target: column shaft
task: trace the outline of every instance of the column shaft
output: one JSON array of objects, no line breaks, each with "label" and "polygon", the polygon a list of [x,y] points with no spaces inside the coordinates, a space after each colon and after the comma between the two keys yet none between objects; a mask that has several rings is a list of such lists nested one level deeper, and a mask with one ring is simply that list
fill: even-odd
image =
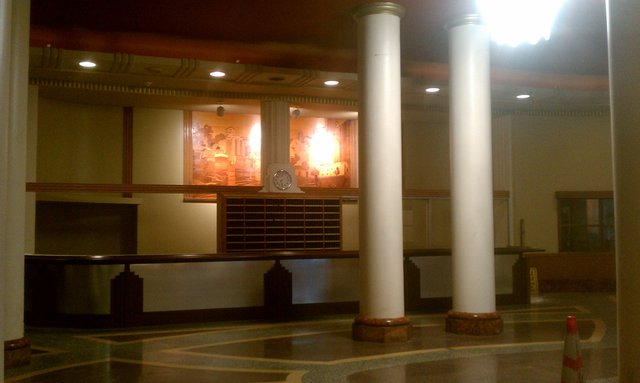
[{"label": "column shaft", "polygon": [[[10,98],[10,60],[0,60],[0,317],[4,321],[6,287],[6,276],[9,272],[5,268],[7,255],[6,250],[4,245],[7,240],[7,216],[8,202],[7,198],[8,176],[8,149]],[[0,57],[10,57],[11,15],[11,0],[0,0]],[[4,381],[4,345],[0,350],[0,381]],[[0,332],[4,344],[5,335],[4,322],[0,327]]]},{"label": "column shaft", "polygon": [[286,101],[268,100],[261,101],[261,135],[262,139],[261,152],[261,163],[265,171],[269,164],[278,163],[289,163],[289,140],[290,130],[289,123],[290,119],[289,110],[289,105]]},{"label": "column shaft", "polygon": [[618,1],[610,0],[607,5],[607,11],[609,35],[609,63],[613,153],[616,242],[618,321],[618,378],[620,383],[640,382],[640,333],[637,329],[640,318],[640,245],[637,236],[640,231],[640,157],[637,152],[640,145],[640,110],[637,106],[637,93],[640,88],[640,26],[638,18],[640,14],[640,4],[636,1]]},{"label": "column shaft", "polygon": [[[300,193],[295,176],[293,167],[290,163],[290,120],[289,105],[286,101],[270,100],[263,100],[261,103],[261,168],[263,192]],[[291,177],[291,184],[284,190],[279,189],[273,185],[273,180],[274,172],[286,171]]]},{"label": "column shaft", "polygon": [[4,16],[0,22],[0,53],[7,58],[0,66],[2,90],[0,133],[0,152],[3,153],[0,162],[0,176],[3,192],[0,196],[0,211],[2,235],[0,242],[0,257],[3,287],[2,294],[2,321],[4,348],[3,367],[10,367],[30,362],[30,344],[24,337],[24,289],[25,218],[26,202],[25,194],[26,171],[26,147],[28,88],[28,46],[30,2],[6,0],[0,3],[0,15]]},{"label": "column shaft", "polygon": [[393,3],[371,3],[358,8],[354,14],[358,23],[360,104],[359,117],[359,149],[360,201],[359,205],[360,239],[360,279],[361,283],[360,314],[354,325],[354,338],[364,340],[384,341],[405,340],[410,336],[411,327],[404,315],[402,205],[401,120],[400,47],[400,19],[405,9]]},{"label": "column shaft", "polygon": [[[453,308],[448,317],[447,326],[449,331],[463,333],[494,333],[502,331],[502,323],[495,311],[495,282],[494,259],[492,164],[490,77],[490,36],[486,27],[473,14],[456,21],[450,28],[450,144],[451,178]],[[481,322],[473,319],[482,317]]]}]

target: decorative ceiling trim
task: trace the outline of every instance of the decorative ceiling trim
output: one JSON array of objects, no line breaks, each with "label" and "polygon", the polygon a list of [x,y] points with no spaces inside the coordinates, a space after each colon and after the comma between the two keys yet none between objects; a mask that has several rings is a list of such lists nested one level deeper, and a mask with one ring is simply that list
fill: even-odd
[{"label": "decorative ceiling trim", "polygon": [[133,64],[134,60],[134,55],[126,53],[117,52],[113,54],[113,62],[109,72],[114,73],[128,73]]},{"label": "decorative ceiling trim", "polygon": [[198,60],[194,59],[186,58],[181,58],[181,64],[173,75],[174,78],[189,78],[194,71],[198,68]]},{"label": "decorative ceiling trim", "polygon": [[148,87],[136,87],[127,85],[65,80],[59,80],[36,78],[30,78],[29,84],[34,86],[86,91],[118,93],[137,95],[160,96],[226,99],[248,99],[261,100],[266,99],[284,101],[295,104],[308,104],[331,105],[341,106],[353,108],[357,108],[357,100],[353,99],[297,95],[269,94],[242,92],[224,92],[176,89]]},{"label": "decorative ceiling trim", "polygon": [[42,58],[41,62],[42,68],[47,69],[58,69],[61,63],[62,49],[60,48],[55,48],[50,46],[42,47]]},{"label": "decorative ceiling trim", "polygon": [[494,109],[494,117],[498,117],[510,115],[515,116],[547,117],[606,117],[610,115],[610,111],[608,107],[601,107],[597,109],[579,110],[564,109],[552,110],[526,110],[504,109]]}]

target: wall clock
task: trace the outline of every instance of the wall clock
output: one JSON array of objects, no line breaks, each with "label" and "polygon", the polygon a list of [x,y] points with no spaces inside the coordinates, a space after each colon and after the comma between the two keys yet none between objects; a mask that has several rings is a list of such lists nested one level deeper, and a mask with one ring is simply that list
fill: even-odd
[{"label": "wall clock", "polygon": [[278,189],[282,191],[288,190],[292,185],[293,181],[293,177],[291,173],[285,169],[280,169],[273,173],[272,180],[274,186]]},{"label": "wall clock", "polygon": [[268,166],[265,175],[264,185],[261,192],[281,193],[303,193],[297,185],[297,181],[294,169],[292,165],[288,163],[273,163]]}]

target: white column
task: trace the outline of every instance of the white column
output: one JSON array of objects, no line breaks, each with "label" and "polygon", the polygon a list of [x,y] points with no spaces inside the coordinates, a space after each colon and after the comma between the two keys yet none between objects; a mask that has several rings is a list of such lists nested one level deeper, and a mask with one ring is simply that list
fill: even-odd
[{"label": "white column", "polygon": [[[0,60],[0,316],[4,321],[5,295],[5,275],[8,274],[5,265],[5,260],[7,256],[6,250],[3,244],[6,244],[7,235],[6,231],[7,223],[7,202],[8,172],[9,168],[8,159],[9,114],[10,106],[10,64],[9,60]],[[10,57],[11,15],[11,0],[0,0],[0,57]],[[0,381],[4,381],[4,346],[5,332],[4,325],[0,325],[0,332],[3,345],[0,349]]]},{"label": "white column", "polygon": [[[404,7],[393,3],[369,3],[354,10],[354,16],[358,23],[358,77],[360,89],[359,108],[359,172],[360,198],[359,202],[360,242],[360,315],[354,323],[354,337],[358,339],[383,341],[404,340],[410,336],[410,325],[404,314],[402,203],[401,122],[400,19],[404,13]],[[386,338],[383,322],[404,329],[404,334],[397,339]],[[379,340],[376,334],[383,334]],[[375,329],[377,325],[383,329]]]},{"label": "white column", "polygon": [[501,332],[502,322],[495,312],[495,299],[492,162],[490,81],[490,34],[476,15],[467,15],[456,20],[449,26],[450,40],[450,150],[451,172],[452,249],[453,308],[447,319],[448,332],[479,334]]},{"label": "white column", "polygon": [[28,342],[24,337],[23,313],[24,309],[24,289],[25,213],[26,147],[28,88],[28,46],[30,1],[0,0],[0,57],[9,58],[0,62],[1,89],[0,114],[0,177],[0,221],[0,267],[2,271],[1,280],[2,332],[4,344],[3,350],[9,361],[9,366],[28,362],[30,352]]},{"label": "white column", "polygon": [[637,104],[637,93],[640,87],[640,2],[609,0],[607,4],[607,11],[609,34],[609,66],[612,130],[616,240],[618,329],[618,378],[620,383],[640,382],[640,333],[637,328],[640,320],[640,242],[637,238],[640,231],[640,156],[637,151],[640,146],[640,109]]}]

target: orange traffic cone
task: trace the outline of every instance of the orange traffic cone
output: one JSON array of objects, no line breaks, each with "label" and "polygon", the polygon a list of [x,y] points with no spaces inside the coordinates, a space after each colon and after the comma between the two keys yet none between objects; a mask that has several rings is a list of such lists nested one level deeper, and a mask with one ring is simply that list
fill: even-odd
[{"label": "orange traffic cone", "polygon": [[575,316],[568,316],[566,322],[566,334],[564,346],[564,351],[562,372],[561,383],[584,383],[584,379],[582,371],[583,365],[583,361],[579,345],[579,339],[577,327],[577,322]]}]

